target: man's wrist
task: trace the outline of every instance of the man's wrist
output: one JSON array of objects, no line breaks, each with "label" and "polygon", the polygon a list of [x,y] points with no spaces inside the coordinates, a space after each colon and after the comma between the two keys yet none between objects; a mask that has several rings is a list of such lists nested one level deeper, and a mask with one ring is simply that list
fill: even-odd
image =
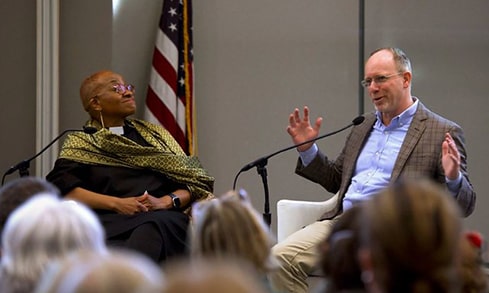
[{"label": "man's wrist", "polygon": [[299,152],[299,153],[303,166],[305,166],[309,165],[315,157],[318,151],[318,148],[316,144],[314,143],[308,150],[301,152]]},{"label": "man's wrist", "polygon": [[457,194],[460,188],[462,180],[462,174],[459,170],[458,176],[456,179],[452,180],[445,176],[446,183],[449,190],[451,192],[454,194]]}]

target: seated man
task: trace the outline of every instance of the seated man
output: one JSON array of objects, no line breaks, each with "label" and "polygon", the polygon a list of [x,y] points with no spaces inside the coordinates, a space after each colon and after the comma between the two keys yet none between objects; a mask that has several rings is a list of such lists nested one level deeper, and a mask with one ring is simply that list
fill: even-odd
[{"label": "seated man", "polygon": [[[372,52],[365,65],[365,78],[362,83],[367,89],[377,112],[365,114],[365,121],[359,125],[354,126],[339,157],[331,161],[312,143],[301,145],[298,149],[300,156],[296,170],[299,175],[319,184],[330,192],[339,194],[336,207],[329,213],[322,216],[320,220],[291,235],[284,241],[276,245],[273,250],[282,263],[281,271],[272,278],[276,288],[285,292],[307,292],[307,277],[314,269],[318,258],[317,245],[328,235],[332,225],[343,211],[377,193],[387,186],[401,178],[417,179],[428,178],[446,187],[456,200],[464,216],[469,216],[474,210],[476,196],[468,176],[463,132],[460,126],[432,112],[424,106],[418,98],[411,95],[411,85],[412,77],[411,62],[403,51],[397,48],[383,48]],[[318,118],[313,127],[309,122],[309,109],[305,106],[303,119],[297,108],[289,117],[288,132],[294,143],[298,144],[317,137],[323,119]]]}]

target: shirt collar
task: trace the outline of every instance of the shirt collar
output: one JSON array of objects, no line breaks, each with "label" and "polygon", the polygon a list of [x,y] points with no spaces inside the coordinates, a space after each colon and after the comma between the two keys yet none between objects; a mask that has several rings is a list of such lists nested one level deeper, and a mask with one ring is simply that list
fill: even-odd
[{"label": "shirt collar", "polygon": [[[416,112],[419,102],[418,98],[417,98],[413,96],[412,98],[414,102],[411,106],[410,106],[400,114],[395,117],[391,120],[391,125],[390,123],[389,128],[394,127],[398,127],[406,124],[410,124]],[[376,126],[380,127],[384,126],[383,125],[381,117],[381,113],[378,111],[376,111],[376,115],[377,119],[376,122]]]},{"label": "shirt collar", "polygon": [[130,121],[126,119],[123,126],[111,127],[109,127],[109,129],[112,133],[120,135],[124,135],[127,131],[132,131],[130,130],[135,129],[131,121]]}]

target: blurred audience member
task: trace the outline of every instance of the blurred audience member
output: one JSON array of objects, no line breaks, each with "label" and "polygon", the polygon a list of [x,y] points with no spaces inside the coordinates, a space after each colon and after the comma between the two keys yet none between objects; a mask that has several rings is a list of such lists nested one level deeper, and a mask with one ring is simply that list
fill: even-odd
[{"label": "blurred audience member", "polygon": [[28,200],[14,211],[6,222],[2,237],[2,245],[3,253],[0,264],[0,292],[7,293],[12,292],[32,292],[41,274],[49,262],[59,259],[78,249],[90,249],[102,253],[106,251],[103,228],[93,212],[83,205],[70,201],[62,201],[51,194],[42,193]]},{"label": "blurred audience member", "polygon": [[229,259],[225,260],[209,259],[193,259],[191,262],[174,264],[165,271],[166,284],[162,293],[193,293],[197,292],[202,293],[265,293],[267,292],[263,287],[259,279],[255,278],[254,269],[249,268],[249,263],[243,263],[239,261]]},{"label": "blurred audience member", "polygon": [[213,258],[221,260],[232,259],[239,259],[250,263],[255,269],[257,273],[263,276],[264,284],[270,286],[266,276],[272,270],[278,265],[271,254],[271,248],[274,242],[268,227],[255,209],[253,208],[244,191],[238,192],[230,192],[217,199],[205,202],[200,202],[194,205],[192,211],[194,223],[194,229],[191,241],[191,249],[193,257]]},{"label": "blurred audience member", "polygon": [[0,188],[0,236],[2,232],[6,222],[12,211],[34,195],[38,193],[45,192],[57,195],[59,196],[59,192],[58,188],[46,180],[38,177],[29,176],[27,177],[21,177],[9,182]]},{"label": "blurred audience member", "polygon": [[359,239],[359,234],[361,230],[361,224],[360,220],[361,210],[361,205],[356,205],[345,211],[333,225],[331,232],[320,246],[320,266],[326,277],[326,288],[325,292],[329,293],[336,292],[364,292],[365,288],[361,278],[361,269],[358,261]]},{"label": "blurred audience member", "polygon": [[109,253],[102,254],[96,251],[80,250],[61,260],[50,265],[43,275],[35,292],[42,293],[86,293],[99,292],[136,293],[143,292],[147,293],[154,292],[161,292],[164,278],[160,267],[150,259],[144,255],[133,251],[125,250],[111,249]]},{"label": "blurred audience member", "polygon": [[483,236],[480,232],[476,231],[466,231],[464,234],[465,238],[476,248],[481,257],[486,249],[486,243]]},{"label": "blurred audience member", "polygon": [[416,181],[401,181],[386,189],[366,202],[362,209],[362,227],[359,258],[362,269],[362,277],[368,292],[460,292],[461,284],[457,269],[457,264],[462,223],[460,210],[451,194],[428,181],[420,180]]},{"label": "blurred audience member", "polygon": [[469,231],[464,234],[461,240],[460,266],[459,270],[462,280],[462,292],[469,293],[476,293],[487,292],[488,287],[487,276],[484,270],[481,251],[483,246],[483,238],[480,233],[473,231]]}]

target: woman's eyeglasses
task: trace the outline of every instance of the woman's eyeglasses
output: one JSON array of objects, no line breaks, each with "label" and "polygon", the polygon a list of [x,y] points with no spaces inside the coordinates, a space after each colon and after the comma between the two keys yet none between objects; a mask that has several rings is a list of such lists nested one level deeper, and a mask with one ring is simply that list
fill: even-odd
[{"label": "woman's eyeglasses", "polygon": [[119,94],[123,94],[127,91],[132,91],[130,92],[135,93],[135,86],[130,84],[124,85],[126,84],[116,84],[112,86],[112,87],[115,92]]}]

